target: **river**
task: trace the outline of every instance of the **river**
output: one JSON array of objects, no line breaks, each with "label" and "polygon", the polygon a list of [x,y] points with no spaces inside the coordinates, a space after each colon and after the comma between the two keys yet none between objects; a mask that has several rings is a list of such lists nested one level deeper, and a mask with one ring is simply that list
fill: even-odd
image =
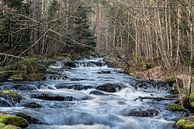
[{"label": "river", "polygon": [[[22,112],[28,113],[34,118],[38,119],[39,122],[30,125],[27,129],[172,129],[176,119],[178,118],[178,114],[167,110],[167,105],[172,101],[135,100],[138,96],[145,97],[164,97],[170,95],[168,92],[168,88],[148,86],[149,84],[144,87],[137,87],[134,85],[135,79],[121,72],[121,69],[109,67],[106,65],[103,58],[83,58],[85,59],[76,60],[75,63],[76,67],[72,68],[64,68],[63,63],[59,61],[49,67],[56,74],[48,74],[46,81],[36,82],[6,82],[2,84],[4,87],[12,85],[25,85],[31,87],[31,89],[17,89],[17,92],[25,98],[18,104],[14,107],[1,107],[0,111],[11,113]],[[30,102],[35,102],[43,106],[40,108],[29,108],[22,106]],[[107,93],[106,86],[113,85],[113,89],[109,88]]]}]

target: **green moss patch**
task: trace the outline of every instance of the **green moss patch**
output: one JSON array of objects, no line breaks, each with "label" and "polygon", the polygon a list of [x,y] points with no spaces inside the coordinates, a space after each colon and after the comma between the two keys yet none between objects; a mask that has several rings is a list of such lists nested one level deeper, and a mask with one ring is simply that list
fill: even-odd
[{"label": "green moss patch", "polygon": [[165,80],[167,83],[176,83],[176,77],[174,76],[168,76],[170,77],[166,77]]},{"label": "green moss patch", "polygon": [[192,93],[191,93],[189,97],[190,101],[193,100],[194,100],[194,92]]},{"label": "green moss patch", "polygon": [[194,129],[194,122],[193,122],[189,120],[183,119],[181,119],[177,121],[176,126],[178,129],[180,128],[181,129]]},{"label": "green moss patch", "polygon": [[[20,117],[15,116],[6,114],[0,114],[0,123],[6,125],[11,125],[19,127],[24,128],[28,127],[28,122],[24,119]],[[8,129],[10,128],[5,128],[4,126],[4,129]]]},{"label": "green moss patch", "polygon": [[174,103],[172,105],[171,103],[168,107],[168,110],[173,111],[183,111],[184,109],[182,106]]},{"label": "green moss patch", "polygon": [[0,129],[20,129],[22,128],[18,127],[12,125],[8,125],[0,124]]}]

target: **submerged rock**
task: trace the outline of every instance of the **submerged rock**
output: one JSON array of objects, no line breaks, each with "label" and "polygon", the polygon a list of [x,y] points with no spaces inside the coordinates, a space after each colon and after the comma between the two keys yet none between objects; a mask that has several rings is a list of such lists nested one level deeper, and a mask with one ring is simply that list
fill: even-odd
[{"label": "submerged rock", "polygon": [[75,99],[71,96],[61,96],[57,95],[45,94],[34,94],[30,97],[44,100],[57,101],[72,101]]},{"label": "submerged rock", "polygon": [[4,98],[4,99],[9,101],[9,102],[13,104],[18,103],[22,100],[22,96],[15,92],[16,91],[10,90],[0,90],[0,97]]},{"label": "submerged rock", "polygon": [[11,125],[19,127],[24,128],[28,127],[28,122],[24,119],[20,117],[12,115],[4,114],[0,114],[0,123],[6,125]]},{"label": "submerged rock", "polygon": [[20,112],[15,115],[19,117],[20,117],[26,120],[31,124],[33,123],[34,124],[40,123],[40,121],[38,119],[34,118],[30,115],[26,113],[22,112]]},{"label": "submerged rock", "polygon": [[27,103],[23,105],[24,107],[33,108],[41,108],[43,106],[41,104],[34,102],[30,102],[32,103]]},{"label": "submerged rock", "polygon": [[33,85],[25,84],[19,84],[12,86],[12,89],[24,91],[28,91],[37,90],[38,89],[37,86]]},{"label": "submerged rock", "polygon": [[2,98],[0,98],[0,107],[11,107],[12,105],[7,101]]},{"label": "submerged rock", "polygon": [[123,115],[127,116],[131,116],[142,117],[153,117],[158,115],[159,113],[160,112],[156,109],[149,109],[141,111],[135,110],[130,111],[127,113]]},{"label": "submerged rock", "polygon": [[72,85],[64,84],[66,83],[61,83],[61,84],[54,86],[58,89],[63,89],[64,88],[68,89],[81,90],[85,90],[93,88],[92,86],[85,86],[76,84]]},{"label": "submerged rock", "polygon": [[106,94],[100,91],[94,90],[95,91],[91,91],[90,94],[99,95],[104,96],[108,96],[110,94]]},{"label": "submerged rock", "polygon": [[122,89],[122,88],[126,88],[126,86],[124,84],[120,83],[114,83],[116,84],[112,83],[107,83],[96,87],[97,90],[108,92],[116,92]]}]

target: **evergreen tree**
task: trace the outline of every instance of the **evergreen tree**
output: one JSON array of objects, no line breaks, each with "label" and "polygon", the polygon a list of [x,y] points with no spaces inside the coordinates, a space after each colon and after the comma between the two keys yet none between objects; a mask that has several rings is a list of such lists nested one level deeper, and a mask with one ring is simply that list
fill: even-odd
[{"label": "evergreen tree", "polygon": [[95,47],[96,45],[94,36],[94,32],[91,30],[88,18],[88,15],[90,11],[90,8],[83,5],[80,5],[77,10],[75,15],[74,24],[74,32],[73,36],[75,36],[77,41],[85,45],[81,45],[78,47],[76,47],[76,50],[81,51],[83,51],[91,49],[91,47]]}]

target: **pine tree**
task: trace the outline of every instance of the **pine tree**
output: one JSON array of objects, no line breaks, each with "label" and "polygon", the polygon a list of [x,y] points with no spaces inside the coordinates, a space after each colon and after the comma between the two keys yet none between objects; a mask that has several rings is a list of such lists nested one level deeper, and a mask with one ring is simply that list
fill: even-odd
[{"label": "pine tree", "polygon": [[80,5],[77,10],[75,16],[76,17],[74,21],[74,34],[73,34],[76,38],[76,40],[82,44],[85,44],[78,47],[77,46],[77,50],[82,51],[88,50],[92,48],[90,47],[95,47],[96,45],[94,36],[94,32],[91,30],[88,18],[88,15],[90,11],[90,8],[83,5]]}]

